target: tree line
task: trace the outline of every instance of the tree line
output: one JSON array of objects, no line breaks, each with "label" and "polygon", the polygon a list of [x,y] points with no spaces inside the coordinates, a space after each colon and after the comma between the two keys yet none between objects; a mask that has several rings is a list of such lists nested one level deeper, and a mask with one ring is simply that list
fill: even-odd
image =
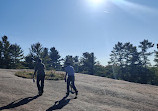
[{"label": "tree line", "polygon": [[[157,51],[151,52],[148,50],[153,47],[154,47],[154,45],[153,43],[148,41],[149,40],[143,40],[138,47],[132,45],[130,42],[126,43],[122,44],[124,43],[119,42],[114,46],[112,51],[111,52],[109,64],[112,66],[113,73],[113,77],[117,79],[122,79],[128,81],[135,82],[139,83],[158,84],[158,76],[157,67],[155,67],[151,66],[151,64],[149,58],[152,54],[155,54],[155,57],[154,62],[155,60],[157,66],[158,62],[157,59],[158,55]],[[138,49],[139,47],[140,51],[138,51]]]},{"label": "tree line", "polygon": [[[85,73],[98,76],[107,77],[115,79],[125,80],[127,81],[139,83],[148,84],[158,85],[158,51],[150,52],[150,49],[155,46],[154,45],[153,43],[148,41],[149,40],[144,40],[140,43],[138,47],[135,46],[129,42],[126,43],[118,42],[113,48],[110,55],[110,59],[107,66],[103,66],[97,61],[95,56],[93,52],[84,52],[81,57],[77,56],[67,55],[66,57],[62,58],[59,53],[57,49],[55,47],[51,47],[50,49],[43,47],[41,43],[37,42],[37,43],[31,45],[29,49],[30,51],[28,55],[24,57],[24,53],[20,45],[16,44],[11,44],[9,41],[7,36],[3,36],[1,40],[0,41],[0,68],[14,69],[19,68],[24,68],[33,69],[35,65],[38,58],[41,58],[46,67],[46,69],[51,70],[58,70],[63,71],[65,66],[67,62],[70,62],[72,66],[74,66],[76,72],[81,73]],[[149,57],[154,54],[155,56],[154,60],[156,64],[155,66],[151,66],[151,64],[149,58]],[[140,51],[137,50],[139,49]]]},{"label": "tree line", "polygon": [[0,39],[0,68],[5,68],[9,69],[14,68],[12,69],[19,68],[24,68],[33,69],[35,65],[38,58],[41,58],[46,67],[46,69],[51,70],[64,70],[64,68],[67,62],[70,62],[74,67],[76,72],[88,73],[89,74],[94,74],[94,67],[96,58],[94,57],[94,53],[85,52],[82,57],[76,56],[68,55],[64,58],[61,58],[61,57],[58,51],[55,47],[51,47],[50,49],[47,48],[42,46],[42,44],[38,42],[34,44],[33,43],[29,49],[30,50],[28,55],[24,56],[24,52],[20,46],[20,45],[10,43],[7,36],[3,36],[2,39],[1,41]]}]

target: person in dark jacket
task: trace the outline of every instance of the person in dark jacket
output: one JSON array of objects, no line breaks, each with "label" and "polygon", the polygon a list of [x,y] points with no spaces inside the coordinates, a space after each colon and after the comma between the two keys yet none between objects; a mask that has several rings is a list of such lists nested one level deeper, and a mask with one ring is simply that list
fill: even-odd
[{"label": "person in dark jacket", "polygon": [[42,95],[44,91],[43,88],[44,90],[44,86],[45,72],[45,66],[42,62],[41,59],[38,59],[38,61],[35,67],[35,69],[33,77],[33,82],[34,80],[35,82],[34,77],[37,72],[37,82],[36,80],[38,90],[38,94],[41,95]]}]

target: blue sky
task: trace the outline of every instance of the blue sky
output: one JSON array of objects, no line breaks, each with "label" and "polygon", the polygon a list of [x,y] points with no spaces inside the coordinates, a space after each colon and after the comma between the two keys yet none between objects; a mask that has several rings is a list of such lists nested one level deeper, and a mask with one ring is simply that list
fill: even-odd
[{"label": "blue sky", "polygon": [[[16,43],[20,45],[24,51],[25,55],[29,54],[29,49],[32,44],[39,42],[45,47],[49,48],[54,47],[58,50],[61,56],[64,57],[67,55],[71,55],[75,56],[77,55],[81,57],[83,52],[94,52],[97,59],[101,64],[106,65],[109,60],[109,56],[114,46],[118,41],[123,43],[127,42],[131,42],[133,45],[138,46],[140,42],[146,39],[154,43],[158,43],[158,0],[0,0],[0,36],[7,35],[11,43]],[[155,46],[151,51],[156,50]],[[153,57],[150,57],[151,61],[152,61]]]}]

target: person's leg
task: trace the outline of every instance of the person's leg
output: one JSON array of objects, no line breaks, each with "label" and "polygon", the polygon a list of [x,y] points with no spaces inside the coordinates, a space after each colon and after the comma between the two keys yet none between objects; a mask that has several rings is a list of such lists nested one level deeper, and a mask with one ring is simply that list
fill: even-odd
[{"label": "person's leg", "polygon": [[74,80],[75,82],[75,77],[73,77],[71,83],[72,81],[72,87],[74,90],[76,94],[76,97],[78,95],[78,91],[75,85]]},{"label": "person's leg", "polygon": [[41,79],[41,91],[43,94],[44,85],[44,81],[45,77],[44,75]]},{"label": "person's leg", "polygon": [[37,77],[37,82],[36,80],[38,91],[39,93],[40,91],[40,83],[39,85],[40,79],[38,75]]},{"label": "person's leg", "polygon": [[68,77],[67,82],[67,94],[66,92],[67,96],[69,93],[69,89],[70,81],[70,77]]},{"label": "person's leg", "polygon": [[72,88],[73,90],[72,86],[72,82],[70,80],[70,90],[71,94],[73,91]]},{"label": "person's leg", "polygon": [[77,91],[74,81],[72,81],[72,88],[73,88],[76,93]]}]

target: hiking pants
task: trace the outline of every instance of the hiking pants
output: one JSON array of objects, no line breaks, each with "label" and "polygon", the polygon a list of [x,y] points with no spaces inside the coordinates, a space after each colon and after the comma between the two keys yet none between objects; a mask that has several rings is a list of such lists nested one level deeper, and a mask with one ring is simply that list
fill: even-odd
[{"label": "hiking pants", "polygon": [[45,75],[42,76],[40,75],[41,76],[37,75],[37,83],[38,91],[43,93],[44,83]]},{"label": "hiking pants", "polygon": [[77,91],[77,90],[74,83],[75,79],[75,77],[73,76],[68,76],[67,83],[67,93],[69,93],[69,90],[70,82],[72,83],[72,87],[76,93]]}]

